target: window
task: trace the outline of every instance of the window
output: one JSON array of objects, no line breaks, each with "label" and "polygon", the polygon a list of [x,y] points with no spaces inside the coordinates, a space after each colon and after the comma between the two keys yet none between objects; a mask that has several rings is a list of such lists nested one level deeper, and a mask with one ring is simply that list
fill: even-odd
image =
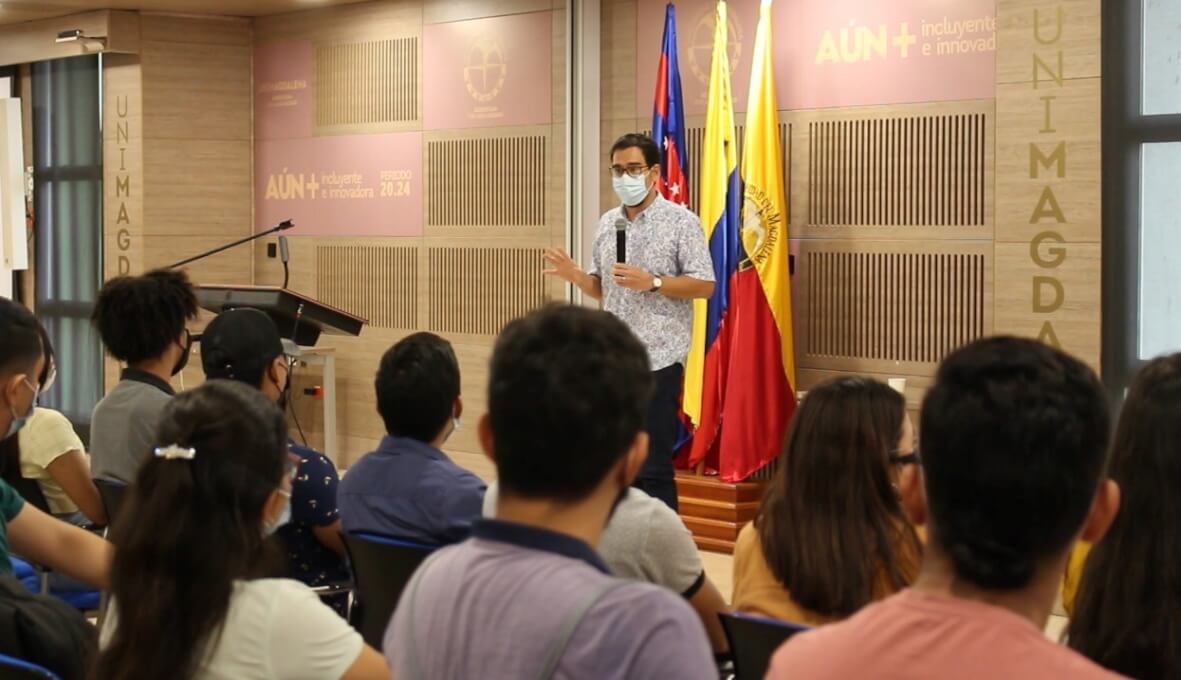
[{"label": "window", "polygon": [[35,229],[35,309],[51,338],[57,355],[58,385],[43,399],[43,403],[64,413],[85,432],[92,410],[103,392],[103,355],[99,339],[88,320],[102,280],[102,207],[101,56],[87,56],[36,63],[32,67]]},{"label": "window", "polygon": [[1121,396],[1137,370],[1150,359],[1163,353],[1181,351],[1181,186],[1176,178],[1181,177],[1181,0],[1130,0],[1103,3],[1103,364],[1104,378],[1113,396]]}]

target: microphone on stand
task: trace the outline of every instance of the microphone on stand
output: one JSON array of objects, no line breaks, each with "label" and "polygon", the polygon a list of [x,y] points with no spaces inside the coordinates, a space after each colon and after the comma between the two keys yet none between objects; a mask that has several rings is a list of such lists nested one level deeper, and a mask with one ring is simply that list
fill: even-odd
[{"label": "microphone on stand", "polygon": [[195,256],[180,261],[172,264],[166,267],[168,269],[174,269],[211,256],[232,248],[261,238],[274,233],[290,229],[295,226],[292,220],[288,219],[280,223],[272,228],[218,247]]},{"label": "microphone on stand", "polygon": [[289,251],[287,237],[281,234],[278,238],[278,249],[284,272],[282,288],[287,290],[289,279]]},{"label": "microphone on stand", "polygon": [[626,237],[627,221],[622,218],[618,218],[615,222],[616,244],[617,248],[616,259],[617,263],[626,263]]}]

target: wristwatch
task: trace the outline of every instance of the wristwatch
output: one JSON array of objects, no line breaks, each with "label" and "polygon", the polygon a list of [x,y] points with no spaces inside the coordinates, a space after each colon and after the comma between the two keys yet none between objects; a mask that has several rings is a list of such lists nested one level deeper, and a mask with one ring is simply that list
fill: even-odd
[{"label": "wristwatch", "polygon": [[662,289],[663,282],[660,276],[655,276],[653,280],[653,287],[648,292],[658,292]]}]

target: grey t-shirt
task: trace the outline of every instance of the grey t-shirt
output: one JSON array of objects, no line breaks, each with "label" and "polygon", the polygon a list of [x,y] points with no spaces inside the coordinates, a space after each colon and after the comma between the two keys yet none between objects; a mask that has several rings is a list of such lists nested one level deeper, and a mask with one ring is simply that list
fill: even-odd
[{"label": "grey t-shirt", "polygon": [[129,483],[135,480],[139,468],[155,447],[172,443],[156,441],[156,428],[163,410],[174,394],[169,384],[152,375],[133,369],[125,369],[121,380],[96,406],[92,414],[90,451],[92,477]]},{"label": "grey t-shirt", "polygon": [[[462,678],[517,680],[536,678],[566,625],[588,600],[614,581],[591,548],[571,536],[495,520],[477,520],[472,538],[437,552],[417,571],[404,592],[385,636],[383,650],[395,677],[401,680],[428,680]],[[717,671],[701,621],[683,599],[661,587],[630,581],[619,584],[595,602],[574,629],[559,658],[553,678],[563,680],[716,680]]]},{"label": "grey t-shirt", "polygon": [[[691,596],[704,581],[704,567],[692,535],[678,515],[663,502],[638,489],[631,488],[608,522],[597,550],[614,576],[661,585],[687,597]],[[484,499],[483,515],[489,519],[495,516],[498,485],[494,483],[488,486]]]}]

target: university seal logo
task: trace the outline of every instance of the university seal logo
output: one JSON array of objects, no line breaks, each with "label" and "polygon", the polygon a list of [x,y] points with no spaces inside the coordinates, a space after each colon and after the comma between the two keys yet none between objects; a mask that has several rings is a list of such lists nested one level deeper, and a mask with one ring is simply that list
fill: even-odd
[{"label": "university seal logo", "polygon": [[507,76],[507,65],[502,48],[496,41],[482,37],[470,49],[464,69],[464,82],[469,95],[477,102],[485,104],[495,100],[502,90]]},{"label": "university seal logo", "polygon": [[753,185],[746,185],[742,216],[741,238],[745,256],[740,264],[742,268],[762,264],[770,255],[772,249],[782,234],[782,215],[762,189]]}]

